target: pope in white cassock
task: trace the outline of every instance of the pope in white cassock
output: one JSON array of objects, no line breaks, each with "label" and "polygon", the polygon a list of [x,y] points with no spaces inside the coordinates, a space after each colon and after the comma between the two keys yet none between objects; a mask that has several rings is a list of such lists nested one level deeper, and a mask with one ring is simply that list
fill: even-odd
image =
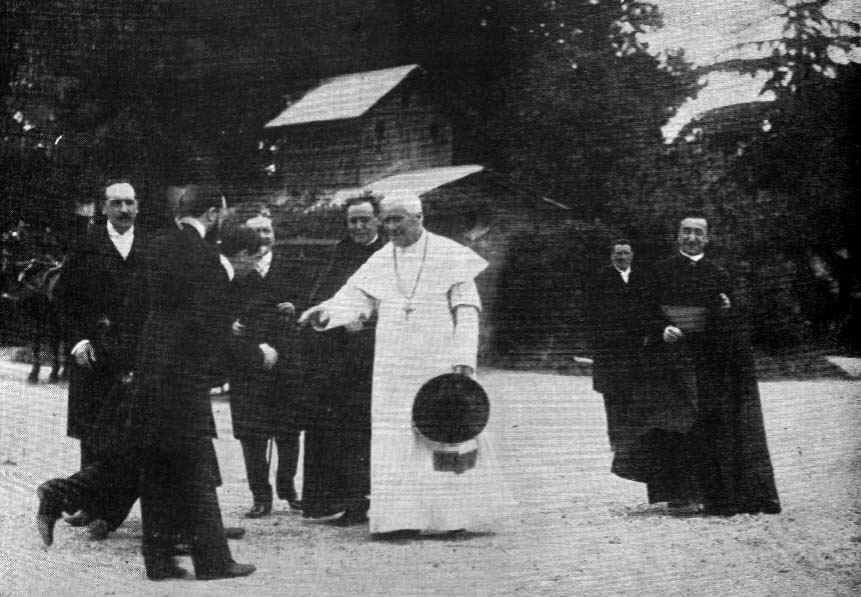
[{"label": "pope in white cassock", "polygon": [[[302,313],[300,323],[311,322],[318,331],[340,326],[353,326],[377,312],[372,398],[371,490],[369,518],[370,533],[379,534],[406,531],[443,532],[465,529],[473,529],[499,516],[502,496],[497,467],[486,433],[460,445],[437,444],[421,436],[412,426],[412,401],[423,383],[438,375],[453,372],[473,377],[476,366],[480,301],[474,279],[488,264],[473,251],[449,239],[424,230],[421,200],[412,192],[400,191],[387,194],[380,203],[381,219],[391,241],[371,256],[332,298]],[[448,452],[456,458],[463,455],[468,465],[451,468],[440,466],[433,453]]]}]

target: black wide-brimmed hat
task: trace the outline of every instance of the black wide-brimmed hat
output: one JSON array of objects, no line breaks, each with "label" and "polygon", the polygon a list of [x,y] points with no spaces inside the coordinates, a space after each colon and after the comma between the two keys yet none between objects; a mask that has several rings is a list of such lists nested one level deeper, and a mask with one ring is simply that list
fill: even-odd
[{"label": "black wide-brimmed hat", "polygon": [[426,438],[436,442],[452,444],[461,443],[474,438],[485,428],[489,418],[489,401],[486,392],[478,382],[464,375],[449,373],[432,378],[421,387],[414,400],[412,415],[415,428]]}]

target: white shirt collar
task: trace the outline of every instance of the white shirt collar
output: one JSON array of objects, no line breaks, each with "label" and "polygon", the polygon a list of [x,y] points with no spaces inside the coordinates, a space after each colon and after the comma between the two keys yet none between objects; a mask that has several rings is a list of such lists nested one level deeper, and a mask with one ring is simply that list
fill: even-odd
[{"label": "white shirt collar", "polygon": [[273,253],[271,249],[261,257],[256,264],[256,268],[261,277],[265,277],[270,269],[273,257]]},{"label": "white shirt collar", "polygon": [[620,270],[614,266],[614,268],[621,276],[625,283],[627,283],[629,279],[631,271],[630,267],[624,270]]},{"label": "white shirt collar", "polygon": [[227,275],[229,280],[232,281],[235,276],[235,271],[231,263],[227,257],[223,254],[219,252],[219,260]]},{"label": "white shirt collar", "polygon": [[378,240],[379,236],[378,235],[374,235],[376,236],[369,242],[364,244],[363,246],[369,246],[373,244]]},{"label": "white shirt collar", "polygon": [[109,220],[107,222],[107,230],[110,238],[129,238],[134,236],[134,227],[133,225],[123,233],[118,232]]},{"label": "white shirt collar", "polygon": [[694,262],[698,262],[706,255],[702,252],[696,255],[690,255],[680,251],[681,254],[688,259]]},{"label": "white shirt collar", "polygon": [[206,237],[206,229],[204,225],[194,217],[186,216],[177,220],[177,223],[180,227],[185,224],[192,226],[199,234],[202,239]]},{"label": "white shirt collar", "polygon": [[127,259],[131,251],[134,240],[134,227],[132,226],[123,233],[119,233],[109,220],[107,223],[107,232],[110,240],[123,259]]}]

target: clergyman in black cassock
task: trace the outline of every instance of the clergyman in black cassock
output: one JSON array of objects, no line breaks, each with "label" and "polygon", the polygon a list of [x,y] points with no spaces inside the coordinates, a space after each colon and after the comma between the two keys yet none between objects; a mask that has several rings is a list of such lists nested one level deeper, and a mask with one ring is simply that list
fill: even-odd
[{"label": "clergyman in black cassock", "polygon": [[680,252],[656,264],[655,283],[659,303],[675,325],[665,329],[664,338],[673,351],[668,362],[687,371],[689,377],[680,376],[676,381],[686,383],[696,396],[696,418],[688,433],[665,433],[653,436],[650,447],[660,465],[648,483],[650,502],[665,501],[678,504],[702,504],[706,514],[729,515],[744,512],[777,513],[781,510],[767,445],[753,358],[743,317],[733,299],[729,275],[703,253],[709,237],[705,218],[691,217],[681,221],[678,240]]},{"label": "clergyman in black cassock", "polygon": [[[374,351],[375,318],[364,323],[361,329],[349,330],[342,328],[320,333],[307,329],[303,332],[304,390],[308,397],[308,419],[306,423],[303,486],[303,515],[310,518],[324,517],[345,510],[342,521],[346,523],[363,521],[368,508],[367,497],[370,493],[371,391]],[[312,305],[333,295],[362,264],[385,243],[378,236],[377,204],[375,199],[364,196],[347,201],[346,214],[348,235],[337,244],[307,303]]]}]

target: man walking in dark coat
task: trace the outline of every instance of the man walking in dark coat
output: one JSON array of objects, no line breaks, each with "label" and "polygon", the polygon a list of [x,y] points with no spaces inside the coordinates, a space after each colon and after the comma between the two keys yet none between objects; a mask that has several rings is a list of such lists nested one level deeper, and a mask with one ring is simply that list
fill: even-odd
[{"label": "man walking in dark coat", "polygon": [[220,357],[226,347],[231,322],[228,297],[230,278],[214,247],[204,240],[206,233],[219,225],[226,205],[223,197],[213,189],[190,184],[180,198],[178,226],[153,241],[148,268],[150,307],[140,338],[137,365],[137,389],[134,416],[141,429],[143,471],[141,478],[141,505],[143,524],[142,549],[147,576],[154,580],[181,576],[185,573],[172,559],[177,531],[190,541],[192,559],[198,580],[249,575],[255,566],[234,563],[226,540],[216,493],[220,475],[212,439],[216,436],[209,393]]},{"label": "man walking in dark coat", "polygon": [[648,484],[650,502],[666,501],[683,513],[695,513],[700,510],[707,514],[728,515],[744,512],[779,513],[780,507],[767,446],[753,359],[742,315],[733,300],[729,275],[705,255],[704,250],[709,240],[707,220],[701,217],[688,217],[681,220],[678,238],[679,253],[655,265],[655,283],[660,305],[674,325],[667,326],[663,334],[665,342],[674,348],[670,362],[688,371],[687,384],[695,396],[696,418],[688,433],[667,433],[655,438],[651,447],[661,465]]},{"label": "man walking in dark coat", "polygon": [[[125,388],[133,370],[138,338],[146,313],[144,238],[135,227],[138,205],[134,189],[127,181],[115,181],[106,185],[103,212],[106,217],[105,225],[84,236],[70,254],[62,275],[61,286],[62,304],[73,347],[68,402],[67,434],[80,440],[82,470],[95,463],[114,459],[120,453],[127,406]],[[92,537],[101,539],[122,523],[137,497],[137,476],[135,468],[117,467],[117,476],[101,495],[94,494],[87,510],[69,519],[75,526],[89,523]]]},{"label": "man walking in dark coat", "polygon": [[[370,492],[370,409],[374,348],[375,318],[349,329],[340,328],[322,333],[307,330],[303,332],[305,356],[305,389],[311,403],[309,421],[306,426],[303,486],[303,516],[310,518],[323,518],[345,511],[337,523],[344,525],[360,523],[367,520],[368,496]],[[307,303],[313,305],[333,295],[362,264],[384,244],[378,235],[378,203],[376,198],[367,195],[348,200],[346,206],[347,237],[339,242]]]},{"label": "man walking in dark coat", "polygon": [[[258,518],[272,513],[273,490],[269,480],[269,465],[268,446],[271,440],[277,448],[276,492],[279,498],[288,502],[292,509],[302,509],[294,487],[294,477],[298,463],[300,430],[290,388],[281,388],[279,382],[285,381],[278,374],[295,355],[290,353],[288,334],[295,334],[295,329],[277,312],[277,306],[285,302],[294,306],[301,277],[295,265],[280,251],[273,248],[275,238],[271,218],[260,215],[247,219],[246,224],[260,235],[263,251],[256,264],[255,270],[243,278],[234,280],[235,295],[238,305],[237,318],[233,325],[235,340],[251,346],[252,362],[239,358],[235,359],[230,375],[230,404],[234,437],[240,441],[245,462],[247,479],[253,499],[253,506],[245,515],[249,518]],[[259,359],[253,347],[258,347],[264,358]]]},{"label": "man walking in dark coat", "polygon": [[[118,511],[114,504],[125,503],[130,507],[138,495],[143,453],[140,440],[141,426],[132,424],[131,410],[134,406],[134,371],[125,375],[112,386],[104,403],[112,405],[102,416],[116,421],[116,426],[104,427],[106,435],[101,439],[102,444],[112,446],[112,452],[102,452],[98,460],[84,467],[69,477],[52,479],[40,485],[37,491],[40,501],[36,519],[37,527],[44,544],[49,547],[53,542],[54,524],[63,512],[87,511],[92,512],[105,512]],[[235,227],[224,231],[221,246],[222,254],[226,256],[237,278],[253,270],[260,240],[256,232],[246,227]],[[171,549],[177,556],[190,554],[188,530],[177,527],[174,533],[169,535],[170,541],[177,545]],[[242,538],[245,529],[236,527],[225,527],[225,537],[232,539]],[[104,352],[96,351],[97,360],[115,353],[110,349]],[[101,522],[108,524],[113,520],[107,515]],[[123,488],[128,489],[128,493],[116,494]],[[128,497],[128,502],[119,502],[120,497]],[[103,342],[97,346],[113,346],[109,343]],[[177,515],[186,515],[178,507]],[[127,512],[127,508],[120,513],[123,518]],[[247,356],[246,360],[251,361],[254,356]],[[116,526],[123,520],[118,517]]]}]

